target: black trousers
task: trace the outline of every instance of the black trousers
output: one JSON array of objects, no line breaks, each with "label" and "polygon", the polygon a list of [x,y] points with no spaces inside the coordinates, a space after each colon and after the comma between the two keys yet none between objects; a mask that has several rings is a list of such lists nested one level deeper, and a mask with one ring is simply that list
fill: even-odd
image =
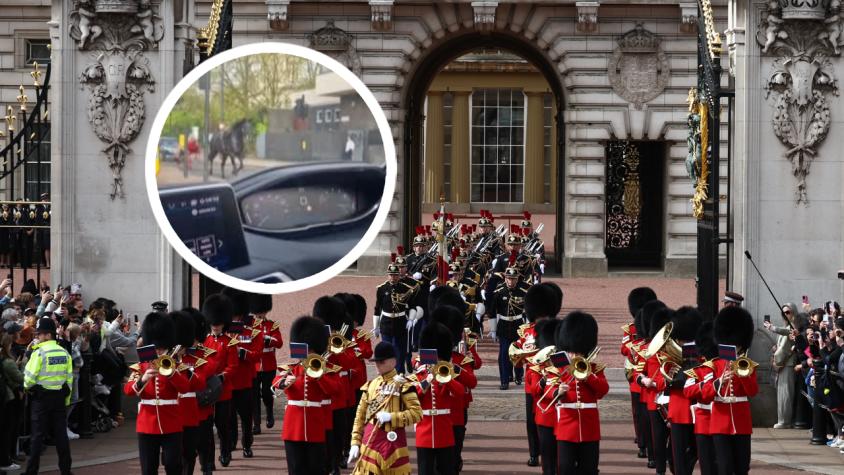
[{"label": "black trousers", "polygon": [[638,418],[637,413],[640,400],[640,393],[630,392],[631,400],[631,409],[632,419],[634,427],[634,436],[636,445],[640,449],[645,449],[644,439],[640,436],[640,428],[638,422]]},{"label": "black trousers", "polygon": [[[327,473],[331,472],[334,468],[338,459],[336,454],[334,434],[334,429],[326,430],[325,443],[325,451],[323,463],[325,472]],[[333,420],[333,411],[332,413],[332,422]]]},{"label": "black trousers", "polygon": [[717,466],[719,475],[743,475],[749,473],[751,450],[751,435],[728,435],[716,434],[712,436],[715,454],[716,466]]},{"label": "black trousers", "polygon": [[646,403],[640,400],[636,411],[637,419],[638,433],[642,435],[640,438],[640,443],[644,443],[644,447],[646,450],[648,461],[654,460],[653,447],[653,441],[651,433],[650,418],[647,408]]},{"label": "black trousers", "polygon": [[200,467],[203,472],[209,472],[215,470],[215,447],[213,430],[214,422],[213,415],[200,422],[197,438],[198,438],[197,450]]},{"label": "black trousers", "polygon": [[715,451],[712,436],[708,435],[699,435],[695,435],[701,475],[717,475],[717,469],[715,461]]},{"label": "black trousers", "polygon": [[18,398],[6,402],[5,405],[3,420],[3,426],[4,430],[0,431],[0,438],[3,442],[0,445],[0,451],[5,455],[10,458],[16,455],[18,444],[18,437],[23,435],[23,417],[25,413],[25,407],[23,399]]},{"label": "black trousers", "polygon": [[274,398],[271,388],[271,384],[276,374],[276,370],[258,372],[254,381],[253,392],[254,397],[253,402],[253,410],[254,426],[259,427],[261,423],[262,410],[261,409],[261,402],[266,410],[268,419],[272,415]]},{"label": "black trousers", "polygon": [[578,443],[562,441],[557,441],[558,459],[558,475],[598,475],[599,453],[599,441]]},{"label": "black trousers", "polygon": [[650,422],[653,445],[654,460],[656,464],[656,472],[661,473],[665,473],[669,455],[668,444],[669,437],[668,428],[662,417],[658,411],[648,411]]},{"label": "black trousers", "polygon": [[344,452],[346,435],[351,433],[351,427],[347,427],[347,417],[345,408],[332,410],[333,428],[333,452],[334,458],[332,467],[339,467]]},{"label": "black trousers", "polygon": [[456,462],[454,446],[441,448],[425,448],[417,447],[417,462],[419,475],[456,475]]},{"label": "black trousers", "polygon": [[326,457],[326,447],[324,443],[284,441],[284,446],[287,465],[289,475],[322,475],[327,473],[324,466]]},{"label": "black trousers", "polygon": [[[70,473],[72,462],[67,432],[65,399],[64,392],[56,390],[50,391],[44,390],[32,397],[30,402],[31,410],[31,429],[30,452],[25,474],[34,475],[39,472],[40,458],[43,446],[44,436],[50,436],[58,454],[59,465],[62,475],[66,475]],[[4,426],[3,430],[8,430]]]},{"label": "black trousers", "polygon": [[539,442],[543,475],[556,475],[557,467],[557,443],[554,432],[554,427],[549,427],[538,425]]},{"label": "black trousers", "polygon": [[230,412],[231,450],[236,447],[238,439],[238,417],[243,432],[242,443],[243,448],[247,449],[251,448],[253,441],[253,421],[252,410],[253,406],[252,395],[252,387],[232,391],[232,406]]},{"label": "black trousers", "polygon": [[461,426],[453,425],[453,431],[455,443],[454,452],[455,450],[455,463],[459,465],[462,461],[462,452],[466,434],[466,425]]},{"label": "black trousers", "polygon": [[196,464],[198,449],[200,442],[200,426],[195,426],[193,427],[184,427],[182,434],[182,475],[192,475]]},{"label": "black trousers", "polygon": [[223,401],[218,401],[215,405],[215,410],[213,418],[220,444],[220,455],[230,456],[232,446],[230,426],[230,417],[232,410],[232,405],[233,399]]},{"label": "black trousers", "polygon": [[139,458],[142,475],[158,475],[159,461],[162,457],[166,475],[182,475],[182,432],[163,434],[138,434]]},{"label": "black trousers", "polygon": [[539,436],[536,423],[535,422],[535,413],[534,415],[535,407],[532,394],[525,393],[526,417],[526,427],[529,450],[529,457],[534,458],[539,456]]},{"label": "black trousers", "polygon": [[352,429],[353,427],[357,409],[357,403],[354,406],[343,409],[346,419],[346,428],[348,429],[345,433],[342,449],[343,457],[346,458],[348,457],[348,451],[350,447],[351,443]]},{"label": "black trousers", "polygon": [[697,460],[697,451],[693,424],[680,424],[672,423],[670,430],[674,475],[691,475]]}]

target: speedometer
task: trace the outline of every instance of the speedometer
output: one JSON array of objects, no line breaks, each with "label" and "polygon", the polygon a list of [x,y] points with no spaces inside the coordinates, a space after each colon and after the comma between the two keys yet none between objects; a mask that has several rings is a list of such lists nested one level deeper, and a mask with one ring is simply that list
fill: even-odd
[{"label": "speedometer", "polygon": [[242,198],[241,205],[245,224],[255,229],[271,231],[281,231],[317,225],[326,225],[354,218],[359,211],[354,189],[349,187],[321,185],[317,186],[282,188],[259,191]]}]

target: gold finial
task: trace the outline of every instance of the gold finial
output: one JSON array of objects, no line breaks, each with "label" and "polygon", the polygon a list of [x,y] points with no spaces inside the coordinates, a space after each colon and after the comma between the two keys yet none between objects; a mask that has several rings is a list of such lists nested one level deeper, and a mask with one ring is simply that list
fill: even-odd
[{"label": "gold finial", "polygon": [[28,98],[26,94],[25,93],[24,86],[20,84],[19,89],[20,94],[17,96],[17,100],[20,105],[20,108],[21,112],[25,112],[27,108],[26,105],[28,102]]},{"label": "gold finial", "polygon": [[444,204],[445,202],[445,195],[443,190],[441,190],[439,200],[441,204]]},{"label": "gold finial", "polygon": [[33,78],[33,82],[35,87],[40,87],[40,78],[42,74],[39,68],[39,65],[37,61],[33,61],[32,65],[34,70],[30,72],[30,76]]},{"label": "gold finial", "polygon": [[687,98],[688,109],[690,113],[694,112],[696,111],[697,95],[697,91],[696,87],[690,87]]},{"label": "gold finial", "polygon": [[7,125],[7,130],[12,131],[15,129],[15,125],[16,117],[12,106],[10,104],[7,108],[7,114],[5,118]]}]

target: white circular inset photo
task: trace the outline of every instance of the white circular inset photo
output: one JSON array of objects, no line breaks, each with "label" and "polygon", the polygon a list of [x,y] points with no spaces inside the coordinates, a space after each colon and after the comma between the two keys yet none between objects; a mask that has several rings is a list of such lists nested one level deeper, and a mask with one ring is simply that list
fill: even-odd
[{"label": "white circular inset photo", "polygon": [[386,117],[375,98],[360,79],[334,59],[305,47],[283,43],[259,43],[242,46],[211,57],[185,76],[167,96],[155,118],[147,147],[145,175],[150,204],[159,226],[173,248],[198,271],[228,287],[259,293],[294,292],[322,283],[352,265],[375,239],[387,216],[394,191],[397,171],[395,147]]}]

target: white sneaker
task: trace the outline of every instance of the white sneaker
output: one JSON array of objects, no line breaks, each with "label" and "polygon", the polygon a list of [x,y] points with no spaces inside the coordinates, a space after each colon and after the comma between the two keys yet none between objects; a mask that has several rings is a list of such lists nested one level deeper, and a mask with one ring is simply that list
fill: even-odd
[{"label": "white sneaker", "polygon": [[844,443],[844,439],[840,438],[841,437],[836,437],[831,445],[831,447],[836,448],[841,448]]},{"label": "white sneaker", "polygon": [[80,436],[69,429],[67,429],[67,435],[69,440],[74,440],[79,439]]},{"label": "white sneaker", "polygon": [[18,465],[14,463],[11,464],[7,466],[1,467],[0,466],[0,471],[6,472],[11,471],[16,471],[21,469],[22,468]]}]

